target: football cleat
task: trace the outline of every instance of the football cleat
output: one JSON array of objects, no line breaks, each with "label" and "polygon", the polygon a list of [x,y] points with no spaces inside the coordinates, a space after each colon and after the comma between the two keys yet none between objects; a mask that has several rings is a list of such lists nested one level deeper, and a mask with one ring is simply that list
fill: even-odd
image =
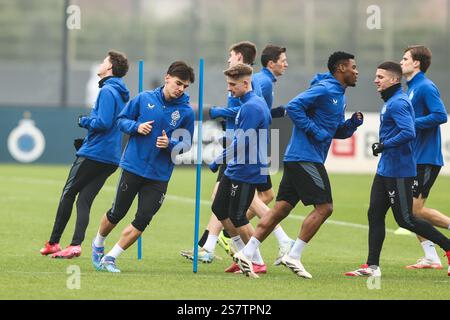
[{"label": "football cleat", "polygon": [[266,264],[260,264],[252,263],[254,272],[257,274],[262,273],[260,274],[265,274],[267,273],[267,269]]},{"label": "football cleat", "polygon": [[241,273],[241,271],[237,263],[233,261],[231,265],[227,268],[224,271],[224,272],[229,273]]},{"label": "football cleat", "polygon": [[399,228],[396,230],[394,232],[395,235],[411,235],[412,233],[412,232],[406,229],[399,227],[401,228]]},{"label": "football cleat", "polygon": [[450,249],[448,252],[447,250],[445,255],[447,256],[449,268],[448,266],[448,276],[450,276]]},{"label": "football cleat", "polygon": [[295,240],[291,239],[290,240],[285,242],[281,243],[279,247],[279,251],[278,256],[274,263],[275,267],[276,266],[282,265],[281,260],[284,255],[289,253],[292,247],[295,243]]},{"label": "football cleat", "polygon": [[359,269],[353,271],[347,272],[343,275],[349,276],[353,276],[356,277],[360,276],[373,277],[381,277],[381,269],[377,266],[372,266],[370,267],[366,264],[362,264]]},{"label": "football cleat", "polygon": [[[206,251],[204,248],[200,247],[198,249],[198,261],[205,263],[211,263],[215,259],[221,260],[222,258],[218,256],[214,255],[214,253]],[[194,260],[194,251],[192,250],[182,250],[181,252],[180,250],[180,255],[190,260]]]},{"label": "football cleat", "polygon": [[282,257],[281,261],[281,265],[282,264],[288,268],[294,273],[298,276],[307,279],[311,279],[312,275],[308,272],[306,270],[300,261],[292,258],[287,254],[286,254]]},{"label": "football cleat", "polygon": [[122,271],[116,266],[115,259],[116,258],[109,256],[105,256],[101,259],[100,264],[100,268],[97,270],[102,271],[106,271],[112,273],[119,273]]},{"label": "football cleat", "polygon": [[226,253],[232,257],[237,251],[234,246],[233,241],[229,238],[225,236],[223,230],[222,230],[219,235],[218,238],[217,243],[224,249]]},{"label": "football cleat", "polygon": [[254,278],[259,278],[259,277],[254,271],[252,262],[244,255],[242,251],[238,251],[240,252],[235,253],[233,257],[233,259],[238,265],[240,269],[247,277]]},{"label": "football cleat", "polygon": [[55,253],[62,250],[59,244],[60,243],[50,244],[49,245],[49,241],[46,241],[45,246],[41,249],[40,250],[41,255],[47,255]]},{"label": "football cleat", "polygon": [[441,263],[433,262],[432,260],[425,258],[420,258],[422,259],[418,259],[416,263],[405,267],[407,269],[442,269],[442,267]]},{"label": "football cleat", "polygon": [[99,270],[100,268],[100,262],[104,255],[104,247],[96,247],[93,240],[92,245],[92,252],[91,259],[92,263],[96,270]]},{"label": "football cleat", "polygon": [[[257,273],[265,274],[267,273],[267,269],[266,264],[257,264],[253,262],[252,262],[254,273],[259,274]],[[230,268],[236,268],[237,266],[237,270],[235,270],[234,273],[242,273],[242,271],[240,270],[238,265],[234,262],[233,261],[233,265],[228,268],[231,270],[233,270]],[[234,271],[226,271],[229,269],[226,269],[225,272],[232,272]]]},{"label": "football cleat", "polygon": [[69,246],[62,250],[52,254],[51,258],[56,258],[71,259],[75,257],[79,257],[81,254],[81,246],[79,245],[75,246]]}]

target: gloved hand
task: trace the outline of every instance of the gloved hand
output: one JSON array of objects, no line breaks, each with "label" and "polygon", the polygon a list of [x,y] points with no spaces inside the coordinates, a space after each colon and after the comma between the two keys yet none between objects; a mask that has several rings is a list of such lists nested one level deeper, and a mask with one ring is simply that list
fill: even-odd
[{"label": "gloved hand", "polygon": [[83,128],[85,127],[85,123],[88,118],[86,115],[79,115],[78,120],[78,125],[79,127],[83,127]]},{"label": "gloved hand", "polygon": [[220,123],[221,127],[223,131],[226,131],[226,121],[225,120],[221,120]]},{"label": "gloved hand", "polygon": [[350,119],[354,126],[357,127],[361,126],[363,123],[364,117],[362,112],[358,111],[354,113],[353,114]]},{"label": "gloved hand", "polygon": [[219,167],[219,165],[215,162],[213,161],[209,166],[210,170],[215,173],[216,172],[218,171]]},{"label": "gloved hand", "polygon": [[286,112],[286,110],[284,106],[281,105],[275,108],[272,108],[270,111],[272,118],[280,118],[285,116]]},{"label": "gloved hand", "polygon": [[80,138],[79,139],[75,139],[74,142],[74,146],[77,152],[80,149],[84,141],[84,139]]},{"label": "gloved hand", "polygon": [[382,152],[384,148],[384,144],[379,142],[377,142],[372,145],[372,151],[374,156],[378,156],[379,153],[383,153]]}]

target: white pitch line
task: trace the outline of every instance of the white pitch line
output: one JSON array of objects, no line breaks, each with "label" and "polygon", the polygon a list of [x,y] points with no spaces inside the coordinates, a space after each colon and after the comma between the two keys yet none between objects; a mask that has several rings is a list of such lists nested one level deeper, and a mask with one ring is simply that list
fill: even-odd
[{"label": "white pitch line", "polygon": [[[365,225],[347,222],[329,219],[324,222],[327,224],[342,226],[346,227],[350,227],[368,230],[369,229],[368,225]],[[183,202],[191,204],[195,204],[195,199],[187,197],[180,196],[174,195],[168,195],[167,194],[166,199],[172,200],[180,202]],[[304,216],[291,214],[287,217],[289,218],[297,220],[303,220],[307,217]],[[208,200],[201,200],[201,204],[210,206],[212,205],[212,201]],[[394,233],[396,231],[392,229],[386,229],[386,232],[390,233]]]},{"label": "white pitch line", "polygon": [[[325,224],[329,224],[341,226],[350,227],[369,230],[367,229],[369,229],[368,225],[365,225],[347,222],[334,220],[329,219],[325,221]],[[290,218],[298,220],[303,220],[307,217],[303,216],[297,215],[289,215],[288,218]],[[393,233],[397,230],[389,229],[387,227],[386,232],[391,233]],[[415,235],[413,234],[407,234],[410,235]]]},{"label": "white pitch line", "polygon": [[[0,179],[9,179],[18,182],[33,184],[61,185],[61,187],[64,182],[60,180],[48,179],[26,178],[10,176],[0,176]],[[368,230],[368,225],[354,223],[329,219],[324,222],[327,224]],[[188,197],[173,195],[168,194],[165,198],[168,200],[187,203],[191,204],[195,204],[195,199]],[[298,220],[303,220],[307,217],[299,215],[291,214],[287,218]],[[212,205],[212,200],[200,200],[201,205],[208,206]],[[109,191],[115,192],[116,188],[111,186],[104,186],[102,189]],[[394,233],[396,231],[392,229],[386,229],[386,232],[390,233]],[[409,236],[414,236],[414,234],[410,234]]]}]

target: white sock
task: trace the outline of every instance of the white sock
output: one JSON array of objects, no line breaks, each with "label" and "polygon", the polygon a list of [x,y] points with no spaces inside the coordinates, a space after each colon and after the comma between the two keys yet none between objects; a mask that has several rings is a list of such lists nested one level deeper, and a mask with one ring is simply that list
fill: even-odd
[{"label": "white sock", "polygon": [[104,247],[104,245],[106,237],[101,236],[98,232],[94,240],[94,245],[97,247]]},{"label": "white sock", "polygon": [[209,234],[205,243],[203,247],[203,249],[204,249],[209,252],[212,253],[215,251],[215,247],[218,239],[218,236],[217,235],[213,235]]},{"label": "white sock", "polygon": [[243,250],[243,254],[247,257],[252,258],[250,257],[254,257],[255,252],[257,251],[260,245],[260,241],[254,237],[252,236],[249,241],[246,245]]},{"label": "white sock", "polygon": [[450,224],[448,227],[448,230],[450,230]]},{"label": "white sock", "polygon": [[231,238],[236,247],[238,251],[242,250],[245,246],[244,242],[242,240],[239,235]]},{"label": "white sock", "polygon": [[297,259],[295,260],[300,260],[302,252],[307,244],[307,243],[298,238],[297,238],[295,242],[288,255],[292,258]]},{"label": "white sock", "polygon": [[261,250],[257,249],[256,250],[251,260],[252,260],[252,262],[257,264],[260,265],[264,264],[264,262],[260,253],[260,251]]},{"label": "white sock", "polygon": [[287,234],[286,234],[281,226],[278,226],[278,227],[274,229],[273,233],[277,239],[280,246],[281,246],[282,242],[283,243],[289,242],[291,240]]},{"label": "white sock", "polygon": [[107,255],[106,253],[106,256],[110,256],[112,257],[117,258],[126,250],[123,250],[117,243]]},{"label": "white sock", "polygon": [[425,258],[426,258],[434,262],[435,263],[441,263],[440,259],[436,251],[434,243],[428,240],[421,242],[421,245],[423,249],[425,254]]}]

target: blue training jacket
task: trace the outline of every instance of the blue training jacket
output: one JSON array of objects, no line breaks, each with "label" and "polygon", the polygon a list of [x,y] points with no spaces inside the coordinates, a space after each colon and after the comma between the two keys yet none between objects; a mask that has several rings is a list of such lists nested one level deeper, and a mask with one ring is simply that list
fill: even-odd
[{"label": "blue training jacket", "polygon": [[263,98],[264,98],[266,102],[269,109],[271,109],[273,105],[273,99],[274,95],[273,88],[273,83],[277,81],[276,78],[268,68],[264,67],[263,67],[260,72],[256,73],[253,77],[259,82],[261,89]]},{"label": "blue training jacket", "polygon": [[[235,130],[235,119],[237,114],[241,107],[241,100],[232,96],[231,93],[228,93],[227,104],[227,108],[217,107],[212,107],[211,114],[213,119],[220,117],[224,118],[226,121],[226,130]],[[260,97],[264,97],[262,92],[261,87],[259,80],[255,77],[255,73],[252,77],[252,89],[255,94]],[[226,134],[227,138],[232,139],[232,135]]]},{"label": "blue training jacket", "polygon": [[[130,101],[119,116],[118,119],[120,130],[130,135],[129,140],[120,162],[120,167],[139,176],[149,179],[161,181],[169,181],[174,167],[171,157],[172,150],[177,154],[188,151],[191,147],[194,130],[195,115],[193,110],[189,104],[189,96],[185,93],[178,98],[170,101],[166,101],[163,94],[163,86],[151,91],[142,92]],[[157,138],[162,135],[164,129],[170,141],[168,148],[162,149],[156,147]],[[154,121],[151,132],[147,135],[142,135],[137,132],[139,125],[152,120]]]},{"label": "blue training jacket", "polygon": [[285,152],[284,161],[289,162],[305,161],[308,162],[324,163],[333,138],[345,139],[351,136],[356,131],[356,127],[350,119],[345,122],[345,89],[335,77],[330,73],[323,73],[315,76],[311,82],[311,87],[290,101],[286,106],[287,113],[294,124],[290,141]]},{"label": "blue training jacket", "polygon": [[[227,161],[227,168],[224,174],[232,180],[253,184],[267,183],[267,174],[262,174],[262,168],[268,168],[268,163],[267,154],[269,129],[271,121],[271,116],[264,99],[258,96],[252,91],[250,91],[240,98],[242,105],[236,117],[236,126],[232,143],[224,150],[222,155],[215,160],[216,163],[222,163],[225,158]],[[266,133],[264,136],[262,129],[266,129]]]},{"label": "blue training jacket", "polygon": [[122,152],[122,134],[119,129],[116,122],[117,116],[123,109],[126,103],[129,99],[129,92],[125,84],[121,78],[115,77],[111,77],[105,81],[101,88],[91,114],[87,117],[82,117],[80,125],[88,130],[88,133],[84,140],[82,147],[78,151],[75,155],[104,163],[118,165]]},{"label": "blue training jacket", "polygon": [[416,177],[416,164],[413,154],[413,141],[415,137],[414,118],[414,111],[408,96],[402,92],[401,86],[384,104],[381,111],[380,118],[379,141],[383,143],[384,147],[378,165],[377,174],[386,177],[393,177],[397,178],[408,177]]},{"label": "blue training jacket", "polygon": [[408,87],[407,94],[413,106],[415,114],[415,121],[416,137],[413,148],[414,152],[414,156],[417,164],[429,164],[439,166],[444,166],[441,148],[441,141],[440,124],[447,123],[447,115],[445,107],[440,97],[439,90],[431,80],[427,78],[423,72],[418,72],[411,80],[407,82]]}]

